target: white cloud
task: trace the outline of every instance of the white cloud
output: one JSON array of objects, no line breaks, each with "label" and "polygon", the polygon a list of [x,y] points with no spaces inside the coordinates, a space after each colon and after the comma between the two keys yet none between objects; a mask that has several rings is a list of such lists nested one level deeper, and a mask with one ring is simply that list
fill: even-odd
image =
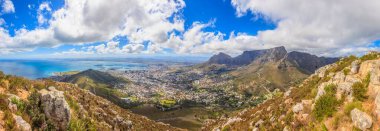
[{"label": "white cloud", "polygon": [[277,1],[279,0],[232,0],[232,5],[236,8],[237,16],[242,16],[248,12],[251,12],[257,15],[270,20],[277,24],[277,28],[273,30],[260,31],[257,36],[257,43],[269,46],[274,46],[285,45],[288,49],[306,51],[318,54],[334,54],[331,52],[338,52],[347,48],[365,48],[370,45],[373,41],[380,39],[380,15],[377,14],[380,12],[380,1],[376,0],[369,0],[365,1],[355,0],[317,0],[313,1],[297,0]]},{"label": "white cloud", "polygon": [[[169,33],[175,30],[184,31],[184,22],[177,14],[186,4],[181,0],[106,0],[66,0],[64,7],[55,11],[52,11],[50,20],[47,20],[40,12],[38,18],[39,23],[46,23],[48,27],[44,28],[39,27],[33,30],[20,29],[16,35],[10,36],[7,30],[2,27],[0,31],[5,35],[0,36],[0,47],[4,47],[0,51],[6,50],[15,51],[21,51],[25,49],[31,50],[37,47],[47,47],[58,46],[62,44],[81,44],[97,42],[108,41],[117,36],[126,36],[131,43],[136,43],[136,46],[125,47],[129,50],[139,50],[142,43],[147,41],[154,42],[166,42]],[[39,6],[39,12],[52,10],[45,2]]]},{"label": "white cloud", "polygon": [[[49,4],[50,3],[44,2],[41,4],[40,5],[37,11],[37,18],[39,25],[41,25],[47,22],[48,20],[44,17],[44,13],[50,13],[52,10]],[[29,5],[27,6],[30,8],[31,8]]]},{"label": "white cloud", "polygon": [[2,13],[14,13],[15,11],[15,9],[12,1],[10,0],[3,0],[2,3]]}]

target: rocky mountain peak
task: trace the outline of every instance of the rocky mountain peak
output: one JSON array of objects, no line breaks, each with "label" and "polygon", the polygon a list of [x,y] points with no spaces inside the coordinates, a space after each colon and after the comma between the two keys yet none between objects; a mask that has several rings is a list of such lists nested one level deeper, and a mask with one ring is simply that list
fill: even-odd
[{"label": "rocky mountain peak", "polygon": [[226,64],[231,62],[232,57],[227,54],[226,54],[222,52],[220,52],[220,53],[211,57],[208,62],[210,63],[219,64]]}]

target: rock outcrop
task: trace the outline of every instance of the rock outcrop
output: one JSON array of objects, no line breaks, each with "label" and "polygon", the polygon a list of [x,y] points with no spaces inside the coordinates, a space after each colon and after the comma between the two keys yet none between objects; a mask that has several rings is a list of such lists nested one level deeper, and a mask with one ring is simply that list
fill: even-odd
[{"label": "rock outcrop", "polygon": [[70,120],[70,110],[69,106],[64,97],[64,95],[62,91],[59,91],[54,88],[56,87],[49,87],[48,90],[44,89],[39,91],[39,92],[41,95],[41,102],[43,106],[43,109],[45,114],[49,119],[53,120],[54,125],[60,129],[64,130],[65,129],[66,129],[68,124]]},{"label": "rock outcrop", "polygon": [[372,120],[371,116],[370,116],[364,112],[360,111],[360,110],[356,108],[352,110],[350,114],[351,116],[352,121],[355,127],[356,127],[362,130],[366,130],[372,126]]},{"label": "rock outcrop", "polygon": [[292,111],[295,113],[297,113],[303,110],[303,108],[304,108],[302,103],[297,103],[296,105],[292,107]]},{"label": "rock outcrop", "polygon": [[13,115],[13,119],[15,120],[15,125],[17,130],[24,131],[31,131],[32,129],[29,123],[26,122],[22,117],[17,115]]}]

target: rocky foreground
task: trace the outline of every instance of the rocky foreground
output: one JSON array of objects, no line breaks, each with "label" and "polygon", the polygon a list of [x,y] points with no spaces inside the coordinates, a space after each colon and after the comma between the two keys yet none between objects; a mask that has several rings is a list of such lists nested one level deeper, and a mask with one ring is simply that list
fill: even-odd
[{"label": "rocky foreground", "polygon": [[203,129],[204,130],[261,130],[282,130],[286,131],[291,130],[340,130],[344,131],[349,130],[380,130],[380,53],[372,52],[360,58],[352,56],[344,58],[337,62],[319,69],[302,83],[286,92],[278,94],[277,96],[255,107],[245,109],[236,113],[232,116],[227,118],[223,118],[209,122]]},{"label": "rocky foreground", "polygon": [[32,81],[22,78],[5,75],[0,72],[0,131],[11,130],[29,131],[34,130],[118,130],[182,130],[162,123],[158,123],[154,121],[150,120],[145,117],[134,114],[106,100],[76,86],[72,84],[56,82],[46,80]]}]

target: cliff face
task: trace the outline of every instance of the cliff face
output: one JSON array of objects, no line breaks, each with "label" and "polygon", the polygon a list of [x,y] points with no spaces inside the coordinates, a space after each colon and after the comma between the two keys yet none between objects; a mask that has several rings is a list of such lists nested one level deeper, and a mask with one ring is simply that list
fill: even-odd
[{"label": "cliff face", "polygon": [[20,130],[24,131],[37,130],[153,130],[182,130],[162,123],[158,123],[154,121],[150,120],[143,116],[137,115],[87,91],[69,83],[56,82],[49,80],[37,80],[33,81],[18,77],[5,75],[0,71],[0,130]]},{"label": "cliff face", "polygon": [[360,58],[352,57],[354,56],[344,58],[335,63],[322,67],[300,84],[291,88],[287,91],[283,93],[279,93],[272,99],[270,99],[255,107],[248,108],[229,117],[223,117],[217,120],[208,123],[204,130],[213,130],[217,129],[224,130],[292,130],[350,130],[354,129],[365,130],[380,130],[380,54],[372,52]]},{"label": "cliff face", "polygon": [[307,74],[311,74],[317,69],[325,65],[333,63],[340,59],[336,58],[332,58],[320,57],[306,53],[298,52],[287,52],[285,47],[281,46],[273,48],[261,50],[245,51],[240,55],[235,57],[232,57],[226,54],[220,53],[211,57],[207,63],[210,64],[222,64],[233,67],[239,67],[248,65],[254,63],[259,64],[263,64],[267,62],[280,61],[280,60],[284,63],[292,64],[288,66],[294,66],[305,72]]},{"label": "cliff face", "polygon": [[320,57],[313,55],[307,53],[299,52],[294,51],[289,53],[285,56],[284,60],[288,61],[292,63],[307,73],[310,74],[314,73],[315,70],[326,65],[331,64],[339,60],[339,58],[334,58]]}]

